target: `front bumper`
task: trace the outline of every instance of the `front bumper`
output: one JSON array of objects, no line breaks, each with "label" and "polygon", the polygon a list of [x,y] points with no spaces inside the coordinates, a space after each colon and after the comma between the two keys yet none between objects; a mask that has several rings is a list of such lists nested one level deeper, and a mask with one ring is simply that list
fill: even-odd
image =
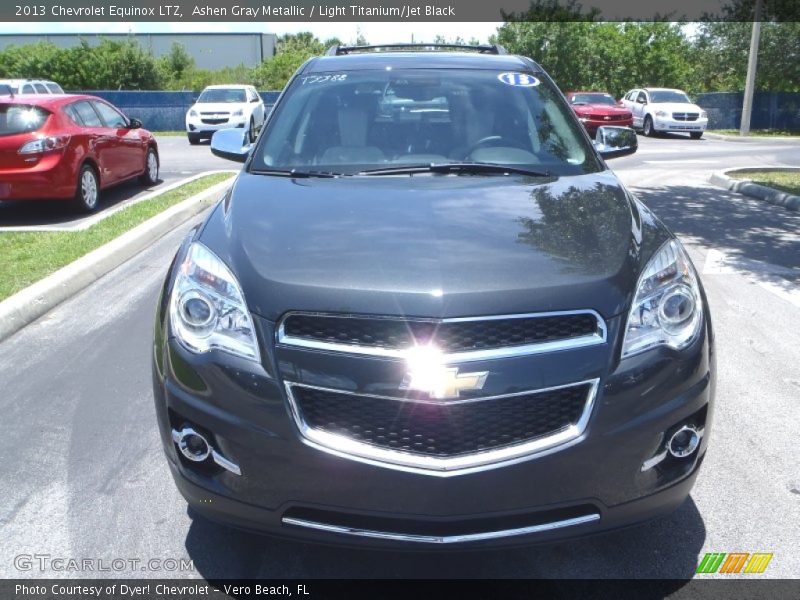
[{"label": "front bumper", "polygon": [[187,117],[186,122],[186,128],[187,134],[201,136],[206,136],[210,137],[215,132],[223,129],[238,128],[245,128],[246,118],[242,117],[231,117],[227,120],[221,123],[204,123],[201,117]]},{"label": "front bumper", "polygon": [[708,118],[701,118],[694,121],[686,121],[676,120],[669,117],[661,117],[655,116],[653,121],[654,129],[657,131],[695,132],[702,132],[706,130],[708,122]]},{"label": "front bumper", "polygon": [[[679,353],[660,349],[605,366],[589,425],[578,443],[505,466],[441,478],[357,461],[314,448],[303,439],[291,415],[281,375],[289,369],[336,370],[336,358],[317,352],[316,365],[292,366],[294,359],[268,344],[262,366],[216,352],[200,356],[188,352],[177,341],[162,334],[170,325],[163,319],[157,325],[154,368],[154,393],[161,437],[178,488],[196,512],[234,526],[309,540],[395,547],[479,547],[555,540],[622,527],[670,512],[687,497],[704,456],[713,413],[714,370],[709,327],[689,350]],[[214,466],[192,464],[177,452],[172,431],[188,423],[206,432],[216,450],[241,469],[241,476]],[[643,470],[643,464],[663,450],[665,433],[689,420],[705,430],[700,446],[690,457]],[[589,353],[560,358],[562,372],[589,358]],[[274,339],[274,325],[256,317],[261,339]],[[519,365],[519,373],[538,371],[537,358],[525,357]],[[611,340],[617,339],[620,318],[609,320]],[[553,363],[543,369],[552,373]]]}]

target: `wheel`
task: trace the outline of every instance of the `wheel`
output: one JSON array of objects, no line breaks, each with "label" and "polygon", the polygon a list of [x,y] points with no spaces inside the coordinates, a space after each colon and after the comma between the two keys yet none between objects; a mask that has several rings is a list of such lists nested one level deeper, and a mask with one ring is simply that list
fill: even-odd
[{"label": "wheel", "polygon": [[655,136],[656,132],[653,125],[652,119],[649,115],[645,117],[643,128],[643,132],[645,136],[650,137]]},{"label": "wheel", "polygon": [[88,213],[92,212],[96,209],[99,198],[99,183],[97,175],[94,169],[89,164],[84,164],[80,169],[75,197],[73,201],[74,206],[77,211]]},{"label": "wheel", "polygon": [[139,178],[140,183],[148,186],[156,184],[158,181],[159,167],[159,161],[155,150],[152,147],[148,149],[146,157],[146,165],[144,173]]},{"label": "wheel", "polygon": [[251,117],[249,124],[248,135],[248,139],[251,144],[255,142],[256,138],[256,131],[254,119]]},{"label": "wheel", "polygon": [[199,136],[198,135],[189,133],[191,134],[187,134],[189,142],[191,145],[195,145],[199,144],[200,140]]},{"label": "wheel", "polygon": [[696,140],[701,139],[703,133],[702,131],[700,132],[690,132],[690,138]]}]

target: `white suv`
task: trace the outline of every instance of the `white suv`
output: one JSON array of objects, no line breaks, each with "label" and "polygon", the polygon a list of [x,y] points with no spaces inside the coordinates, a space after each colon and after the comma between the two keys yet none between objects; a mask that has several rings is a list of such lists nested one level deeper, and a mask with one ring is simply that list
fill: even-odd
[{"label": "white suv", "polygon": [[245,85],[214,85],[206,87],[186,114],[186,131],[190,144],[197,144],[203,138],[210,139],[216,130],[235,127],[247,128],[249,142],[254,141],[265,120],[266,113],[263,101],[254,86]]},{"label": "white suv", "polygon": [[0,79],[0,86],[7,86],[13,94],[45,94],[65,94],[60,85],[52,81],[46,80],[24,79]]},{"label": "white suv", "polygon": [[633,117],[633,128],[641,129],[646,136],[652,136],[659,132],[688,132],[693,139],[700,139],[708,124],[707,112],[695,104],[691,102],[685,92],[677,89],[659,88],[643,88],[630,90],[623,98],[622,102],[625,107],[631,110]]}]

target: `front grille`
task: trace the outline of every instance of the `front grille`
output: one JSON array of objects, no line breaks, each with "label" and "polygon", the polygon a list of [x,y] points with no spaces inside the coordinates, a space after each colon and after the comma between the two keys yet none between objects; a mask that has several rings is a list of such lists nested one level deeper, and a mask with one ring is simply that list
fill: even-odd
[{"label": "front grille", "polygon": [[501,349],[552,342],[569,342],[589,337],[602,342],[604,327],[594,312],[516,316],[484,319],[418,320],[330,315],[290,314],[284,319],[279,336],[279,342],[291,344],[299,340],[347,347],[401,351],[417,345],[433,344],[445,354]]},{"label": "front grille", "polygon": [[587,382],[572,386],[458,403],[425,403],[362,395],[292,384],[288,386],[297,417],[304,426],[314,431],[341,437],[377,448],[426,457],[445,458],[474,454],[521,444],[556,434],[579,422],[590,402],[594,383]]},{"label": "front grille", "polygon": [[699,113],[685,113],[687,112],[680,113],[676,112],[672,114],[674,120],[683,121],[696,121],[699,117]]},{"label": "front grille", "polygon": [[202,123],[212,125],[216,125],[226,123],[228,120],[228,118],[205,118],[205,117],[201,119]]}]

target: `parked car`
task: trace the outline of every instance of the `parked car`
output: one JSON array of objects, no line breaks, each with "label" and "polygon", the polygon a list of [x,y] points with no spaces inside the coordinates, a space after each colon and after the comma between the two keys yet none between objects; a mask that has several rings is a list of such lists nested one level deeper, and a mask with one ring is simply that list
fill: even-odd
[{"label": "parked car", "polygon": [[219,130],[210,142],[213,153],[245,163],[233,186],[182,243],[168,271],[157,306],[153,348],[153,389],[159,431],[173,479],[196,514],[241,527],[317,541],[426,548],[521,543],[584,535],[632,524],[672,511],[687,498],[706,452],[712,415],[715,369],[711,320],[699,276],[681,243],[621,182],[603,159],[635,152],[637,137],[631,128],[602,126],[591,144],[562,93],[537,63],[493,46],[470,47],[474,52],[410,51],[368,47],[333,48],[323,57],[311,58],[293,75],[257,143],[248,146],[242,129]]},{"label": "parked car", "polygon": [[7,85],[13,94],[63,94],[64,91],[59,84],[49,80],[25,79],[0,79],[0,86]]},{"label": "parked car", "polygon": [[632,116],[631,111],[623,107],[618,106],[614,97],[607,93],[601,92],[590,92],[570,91],[565,94],[575,113],[590,135],[594,136],[598,127],[603,125],[632,126]]},{"label": "parked car", "polygon": [[186,130],[190,144],[197,144],[203,139],[210,139],[214,132],[231,127],[246,128],[249,141],[253,143],[266,118],[266,111],[263,101],[255,88],[247,85],[214,85],[206,87],[186,114]]},{"label": "parked car", "polygon": [[97,209],[100,191],[137,176],[144,185],[153,185],[158,181],[159,161],[158,149],[154,136],[136,119],[129,119],[113,106],[100,98],[84,95],[0,95],[0,200],[70,199],[78,210],[88,212]]},{"label": "parked car", "polygon": [[623,105],[633,113],[633,127],[640,130],[647,136],[653,136],[661,132],[688,132],[692,139],[700,139],[708,124],[708,113],[690,100],[685,92],[679,89],[657,88],[643,88],[630,90],[622,99]]}]

